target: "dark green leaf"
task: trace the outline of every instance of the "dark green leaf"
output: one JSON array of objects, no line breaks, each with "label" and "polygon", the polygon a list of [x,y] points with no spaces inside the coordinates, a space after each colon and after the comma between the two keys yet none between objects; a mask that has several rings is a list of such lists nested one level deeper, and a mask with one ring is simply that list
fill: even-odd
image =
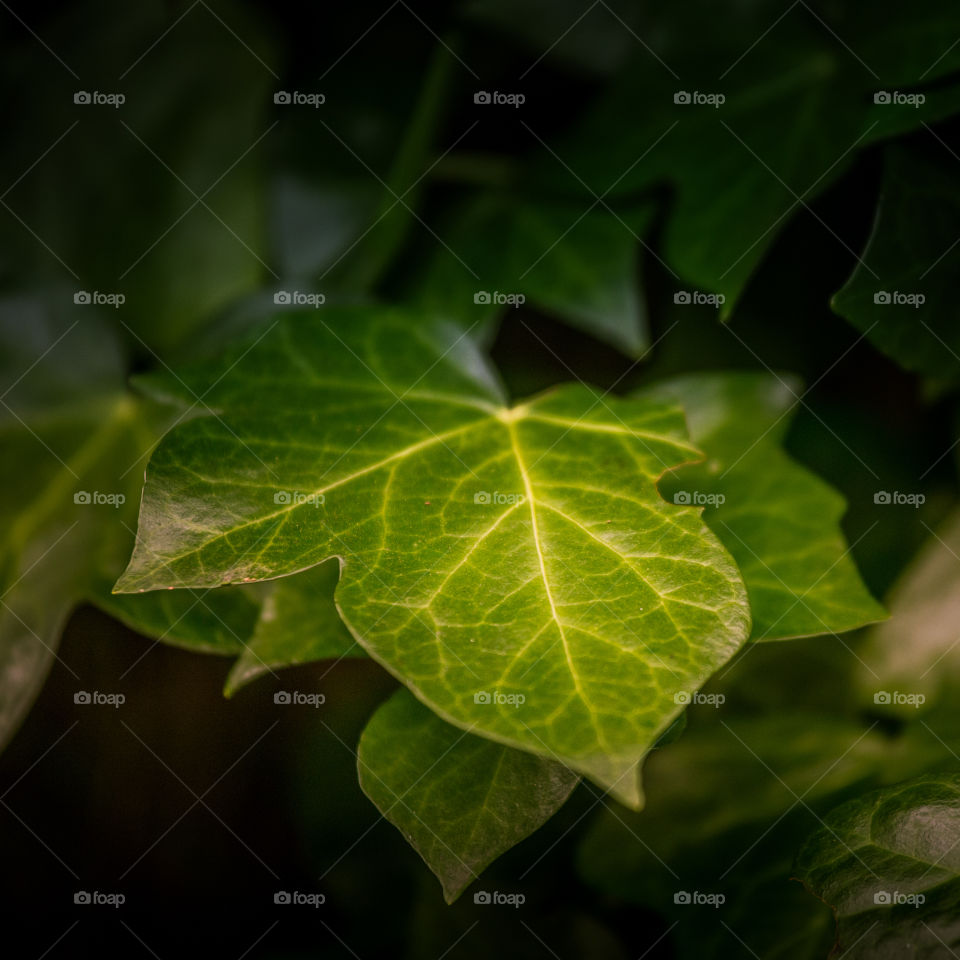
[{"label": "dark green leaf", "polygon": [[363,733],[357,753],[361,787],[380,810],[403,834],[441,881],[447,902],[452,902],[491,862],[537,829],[559,809],[579,781],[578,776],[555,762],[480,738],[443,722],[405,690],[400,690],[376,712]]},{"label": "dark green leaf", "polygon": [[877,218],[865,251],[846,285],[834,296],[833,308],[858,328],[879,348],[907,369],[952,382],[960,378],[960,325],[955,321],[960,300],[960,248],[955,244],[960,232],[960,181],[957,174],[957,161],[944,145],[933,142],[923,147],[895,145],[888,148]]}]

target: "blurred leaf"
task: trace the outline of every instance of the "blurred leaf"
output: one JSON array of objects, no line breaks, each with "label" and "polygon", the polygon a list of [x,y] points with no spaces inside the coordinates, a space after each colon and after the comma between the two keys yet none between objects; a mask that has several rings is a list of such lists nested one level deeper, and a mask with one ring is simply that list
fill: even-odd
[{"label": "blurred leaf", "polygon": [[[0,427],[5,455],[0,460],[0,524],[4,541],[0,571],[0,747],[10,739],[34,700],[54,659],[61,633],[70,612],[101,580],[113,578],[129,552],[140,482],[137,464],[154,437],[136,401],[125,391],[123,359],[109,327],[91,309],[82,325],[65,311],[25,297],[0,302]],[[64,665],[81,686],[83,678],[69,665]]]},{"label": "blurred leaf", "polygon": [[502,742],[558,759],[594,778],[629,804],[640,803],[634,768],[683,708],[681,693],[697,689],[747,639],[749,616],[741,580],[728,556],[696,512],[665,504],[654,484],[663,471],[698,455],[685,439],[682,411],[671,405],[646,399],[604,399],[585,387],[570,385],[509,409],[483,356],[455,329],[417,325],[402,313],[380,309],[288,316],[251,346],[243,346],[214,365],[185,372],[185,382],[219,413],[183,423],[167,434],[152,457],[142,504],[138,545],[117,590],[125,592],[174,586],[205,587],[292,574],[336,554],[343,559],[336,603],[351,631],[372,655],[445,718]]},{"label": "blurred leaf", "polygon": [[833,299],[834,309],[865,334],[877,347],[907,369],[952,382],[960,380],[960,324],[956,323],[957,305],[960,300],[960,248],[955,244],[960,232],[960,183],[956,171],[957,161],[943,144],[927,147],[894,145],[888,148],[877,219],[863,256],[848,281]]},{"label": "blurred leaf", "polygon": [[838,919],[837,951],[847,958],[941,958],[960,947],[960,858],[956,841],[960,812],[960,775],[946,772],[925,776],[861,796],[842,805],[827,816],[822,827],[809,838],[797,858],[797,870],[810,891],[833,907]]},{"label": "blurred leaf", "polygon": [[362,789],[386,818],[395,825],[441,881],[447,903],[452,902],[492,861],[539,828],[564,803],[580,778],[558,763],[478,737],[445,723],[405,690],[400,690],[373,715],[361,738],[358,750],[358,767]]},{"label": "blurred leaf", "polygon": [[417,292],[416,299],[442,314],[475,324],[489,316],[512,310],[496,302],[497,297],[521,294],[532,304],[634,357],[648,345],[646,312],[637,285],[637,238],[647,232],[654,208],[649,204],[622,215],[583,204],[533,200],[512,195],[491,193],[478,196],[455,218],[456,227],[449,235],[449,248],[437,252]]},{"label": "blurred leaf", "polygon": [[955,511],[939,531],[935,533],[895,586],[890,599],[891,619],[873,629],[859,652],[860,664],[858,683],[866,702],[885,712],[916,716],[916,699],[920,695],[932,707],[951,683],[955,685],[960,671],[960,512]]},{"label": "blurred leaf", "polygon": [[839,493],[784,453],[783,440],[801,392],[797,381],[766,374],[700,374],[657,383],[645,393],[683,405],[693,440],[706,454],[705,463],[680,468],[660,484],[674,502],[707,503],[703,517],[736,560],[747,588],[753,620],[752,640],[772,640],[827,633],[842,633],[886,617],[885,611],[868,593],[851,558],[839,524],[846,505]]},{"label": "blurred leaf", "polygon": [[[337,91],[319,108],[284,114],[271,188],[271,246],[283,278],[300,286],[354,298],[366,295],[385,278],[417,222],[422,195],[435,162],[431,160],[451,86],[450,73],[457,65],[450,44],[435,44],[425,70],[422,57],[416,49],[404,49],[404,68],[386,86],[363,59],[342,64],[337,60]],[[397,49],[386,36],[387,50],[396,57]]]},{"label": "blurred leaf", "polygon": [[423,81],[416,105],[408,121],[384,186],[369,238],[361,243],[359,255],[354,259],[353,283],[362,288],[373,286],[393,259],[416,220],[415,210],[423,190],[421,184],[424,173],[429,169],[428,159],[442,115],[443,107],[449,92],[451,72],[456,65],[453,53],[445,43],[437,46]]}]

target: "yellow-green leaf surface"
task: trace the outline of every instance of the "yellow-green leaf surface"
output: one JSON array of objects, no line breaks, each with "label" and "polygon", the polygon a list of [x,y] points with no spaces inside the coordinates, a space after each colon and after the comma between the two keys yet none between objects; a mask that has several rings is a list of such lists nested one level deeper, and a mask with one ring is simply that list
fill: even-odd
[{"label": "yellow-green leaf surface", "polygon": [[744,643],[751,625],[743,583],[731,558],[694,509],[680,509],[661,498],[655,484],[663,472],[700,455],[687,439],[682,410],[659,400],[606,398],[583,386],[567,386],[510,407],[485,359],[461,332],[391,310],[349,309],[283,319],[215,365],[183,374],[216,414],[195,418],[170,432],[154,454],[146,477],[137,547],[117,590],[128,592],[173,586],[206,586],[276,577],[305,569],[336,554],[343,564],[335,599],[344,621],[367,651],[445,719],[503,743],[552,757],[587,775],[631,805],[641,803],[635,767],[684,706],[681,695],[697,688]]},{"label": "yellow-green leaf surface", "polygon": [[448,903],[454,901],[491,861],[534,832],[561,807],[580,779],[577,775],[558,763],[471,735],[446,723],[402,689],[379,708],[364,731],[358,749],[358,772],[363,790],[386,818],[398,828],[440,880]]}]

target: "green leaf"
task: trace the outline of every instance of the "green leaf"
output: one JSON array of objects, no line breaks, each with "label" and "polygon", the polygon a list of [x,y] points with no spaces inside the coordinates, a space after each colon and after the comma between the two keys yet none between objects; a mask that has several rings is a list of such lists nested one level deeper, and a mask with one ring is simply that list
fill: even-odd
[{"label": "green leaf", "polygon": [[453,902],[489,863],[538,829],[561,807],[580,779],[577,775],[555,762],[478,737],[447,724],[402,688],[377,710],[364,731],[358,749],[358,765],[361,787],[374,804],[403,834],[441,881],[447,903]]},{"label": "green leaf", "polygon": [[[125,391],[123,359],[109,328],[93,314],[79,325],[66,312],[25,297],[0,303],[0,394],[0,427],[5,455],[0,460],[0,527],[3,543],[0,565],[0,746],[8,742],[32,704],[55,658],[61,632],[71,611],[100,582],[114,578],[129,550],[140,480],[138,464],[154,436],[134,398]],[[70,664],[65,667],[81,684],[81,677]]]},{"label": "green leaf", "polygon": [[456,215],[454,229],[449,232],[449,248],[437,252],[414,298],[420,303],[469,323],[509,308],[495,304],[496,295],[523,295],[530,304],[543,309],[634,357],[648,345],[647,317],[637,282],[637,241],[648,230],[655,208],[649,203],[620,214],[586,204],[538,200],[515,195],[490,193],[480,195]]},{"label": "green leaf", "polygon": [[672,379],[649,388],[648,395],[681,404],[686,412],[692,439],[706,454],[705,463],[681,468],[660,484],[669,500],[707,503],[703,518],[735,558],[747,588],[753,620],[752,640],[772,640],[848,631],[886,617],[886,613],[867,591],[851,558],[839,525],[846,503],[836,491],[790,457],[783,450],[784,438],[801,392],[796,380],[763,374],[702,374]]},{"label": "green leaf", "polygon": [[[228,697],[259,676],[284,667],[321,660],[364,656],[365,652],[354,640],[338,614],[333,598],[340,571],[338,562],[329,561],[300,573],[263,585],[266,589],[256,624],[226,682],[225,691]],[[223,588],[213,593],[226,592],[232,588]]]},{"label": "green leaf", "polygon": [[933,706],[960,677],[960,649],[957,642],[957,626],[960,614],[960,512],[954,511],[938,531],[934,532],[927,543],[896,584],[890,596],[891,619],[871,630],[859,654],[860,667],[857,679],[864,704],[888,712],[916,717],[918,703]]},{"label": "green leaf", "polygon": [[956,174],[956,160],[946,148],[935,142],[927,146],[895,144],[887,149],[877,219],[863,255],[846,284],[833,298],[833,308],[867,336],[871,342],[906,369],[951,382],[960,379],[960,326],[955,322],[960,289],[960,249],[954,244],[960,232],[960,194]]},{"label": "green leaf", "polygon": [[423,81],[421,89],[379,196],[379,202],[372,223],[373,228],[368,239],[361,236],[360,254],[352,259],[351,284],[364,288],[372,286],[380,277],[402,245],[406,236],[415,225],[416,216],[412,211],[417,206],[422,189],[419,185],[428,166],[427,158],[449,93],[451,71],[457,66],[454,54],[446,43],[437,46]]},{"label": "green leaf", "polygon": [[811,891],[834,908],[838,923],[837,949],[847,958],[911,958],[938,960],[960,948],[960,931],[956,919],[960,905],[960,851],[955,840],[960,819],[960,774],[946,772],[925,776],[861,796],[842,805],[827,816],[822,827],[809,838],[798,856],[796,870]]},{"label": "green leaf", "polygon": [[238,587],[215,590],[171,590],[147,594],[123,595],[110,593],[110,582],[105,582],[87,597],[96,606],[137,632],[168,644],[197,652],[227,655],[241,654],[260,614],[260,606],[247,589]]},{"label": "green leaf", "polygon": [[108,583],[99,583],[86,599],[132,629],[164,643],[197,652],[237,657],[226,682],[225,692],[228,697],[261,675],[289,666],[321,660],[364,657],[364,650],[356,643],[339,616],[332,597],[340,574],[338,564],[332,561],[275,581],[205,590],[178,589],[132,594],[110,593]]},{"label": "green leaf", "polygon": [[509,408],[485,360],[461,333],[391,311],[345,310],[283,318],[255,344],[184,375],[219,415],[197,418],[170,431],[153,455],[145,487],[137,547],[117,590],[127,592],[173,586],[205,587],[292,574],[337,554],[344,565],[335,598],[344,621],[365,649],[445,719],[504,743],[552,757],[586,774],[631,805],[641,802],[634,768],[682,709],[682,693],[696,689],[740,647],[749,631],[749,612],[738,570],[695,509],[680,509],[661,500],[655,485],[662,472],[699,455],[687,441],[680,409],[648,399],[609,399],[581,386],[567,386]]}]

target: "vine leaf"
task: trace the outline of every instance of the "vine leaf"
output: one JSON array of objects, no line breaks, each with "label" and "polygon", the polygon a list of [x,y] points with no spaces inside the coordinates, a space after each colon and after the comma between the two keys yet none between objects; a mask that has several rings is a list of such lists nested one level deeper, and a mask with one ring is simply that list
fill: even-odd
[{"label": "vine leaf", "polygon": [[863,585],[838,523],[847,505],[838,492],[783,452],[783,440],[801,393],[797,381],[769,374],[735,373],[731,374],[701,374],[669,380],[650,388],[649,394],[684,405],[693,441],[707,454],[705,463],[681,468],[660,485],[669,498],[705,499],[704,519],[735,558],[747,588],[753,620],[752,640],[760,641],[845,632],[885,618],[887,613]]},{"label": "vine leaf", "polygon": [[236,658],[223,690],[228,697],[257,678],[289,666],[324,660],[364,657],[366,652],[357,644],[339,616],[332,596],[339,576],[338,564],[332,561],[275,581],[202,590],[176,589],[137,594],[110,593],[111,580],[90,592],[86,599],[133,630],[164,643],[198,653],[217,654]]},{"label": "vine leaf", "polygon": [[659,497],[655,481],[665,471],[700,455],[686,438],[682,410],[652,399],[606,399],[583,386],[566,386],[510,408],[484,359],[462,332],[442,325],[418,326],[403,312],[347,308],[319,315],[289,316],[215,365],[185,373],[186,381],[217,413],[183,423],[164,437],[149,465],[135,553],[116,589],[123,592],[260,580],[297,572],[337,554],[343,565],[335,600],[345,623],[365,649],[443,718],[500,742],[551,757],[589,776],[629,805],[641,804],[635,767],[683,708],[684,694],[697,688],[743,644],[749,631],[749,611],[740,573],[695,509],[680,509]]},{"label": "vine leaf", "polygon": [[[584,204],[530,199],[503,193],[485,193],[458,211],[450,230],[452,253],[444,248],[436,254],[416,293],[417,302],[441,313],[471,323],[508,308],[493,303],[494,294],[523,295],[532,305],[549,311],[575,327],[632,356],[640,355],[649,343],[645,305],[637,281],[637,238],[647,232],[656,209],[652,203],[636,205],[622,215],[595,209],[584,210]],[[475,303],[475,294],[484,302],[488,294],[491,303]]]},{"label": "vine leaf", "polygon": [[447,903],[453,902],[488,864],[540,827],[561,807],[579,781],[579,776],[558,763],[475,736],[449,725],[402,688],[377,710],[364,731],[358,749],[358,769],[362,789],[387,819],[396,826],[441,881]]},{"label": "vine leaf", "polygon": [[60,637],[71,610],[102,582],[114,579],[129,549],[140,475],[133,467],[153,438],[138,403],[125,389],[123,357],[108,327],[92,315],[79,325],[72,316],[36,298],[6,299],[0,306],[0,392],[3,396],[0,424],[5,453],[0,464],[0,484],[4,491],[0,509],[3,549],[0,564],[0,747],[10,739],[31,706],[55,658]]},{"label": "vine leaf", "polygon": [[876,220],[864,253],[846,284],[833,298],[833,309],[865,334],[872,343],[906,369],[954,383],[960,378],[960,331],[955,320],[957,299],[960,294],[960,252],[954,243],[960,230],[960,197],[953,157],[935,143],[937,150],[897,144],[888,148]]},{"label": "vine leaf", "polygon": [[[960,511],[954,510],[927,542],[895,585],[890,597],[892,618],[870,631],[859,653],[859,667],[856,680],[865,703],[878,710],[877,694],[886,693],[878,707],[884,712],[908,716],[916,715],[918,695],[931,707],[939,700],[948,700],[947,693],[960,671],[960,650],[957,643],[957,625],[960,609]],[[898,703],[892,692],[906,693],[909,698]]]},{"label": "vine leaf", "polygon": [[148,637],[195,652],[237,656],[243,652],[245,642],[253,630],[260,612],[260,606],[250,589],[238,587],[218,590],[173,590],[141,595],[112,594],[108,580],[87,596],[89,601],[133,630]]},{"label": "vine leaf", "polygon": [[960,934],[956,919],[960,903],[960,853],[955,840],[960,817],[960,776],[955,771],[924,776],[860,796],[828,813],[822,827],[807,840],[798,857],[796,868],[807,888],[834,908],[838,922],[838,946],[850,960],[909,956],[923,960],[935,960],[960,948]]}]

